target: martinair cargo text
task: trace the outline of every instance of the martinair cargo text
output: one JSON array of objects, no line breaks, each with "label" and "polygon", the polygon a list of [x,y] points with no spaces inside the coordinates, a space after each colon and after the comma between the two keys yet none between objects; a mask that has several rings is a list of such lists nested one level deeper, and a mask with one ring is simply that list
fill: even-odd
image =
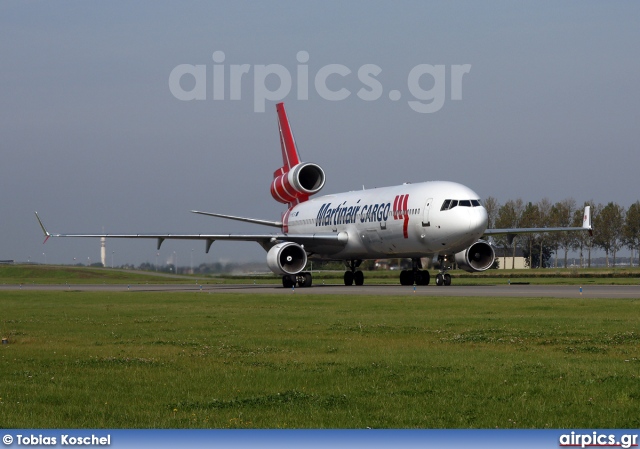
[{"label": "martinair cargo text", "polygon": [[276,104],[283,163],[282,167],[275,171],[270,192],[275,200],[288,205],[280,222],[197,211],[191,211],[200,214],[236,220],[278,228],[280,232],[242,235],[230,234],[51,234],[37,218],[46,237],[77,237],[142,238],[157,239],[158,250],[165,239],[205,240],[207,253],[215,240],[256,241],[267,251],[267,263],[272,272],[282,276],[283,287],[308,287],[312,285],[312,274],[305,270],[308,260],[343,260],[347,268],[344,275],[344,285],[364,285],[364,273],[358,269],[364,259],[411,258],[413,268],[400,272],[400,284],[405,285],[429,285],[431,278],[429,272],[422,269],[420,258],[438,258],[440,270],[435,277],[435,285],[451,285],[451,277],[447,272],[455,263],[460,268],[470,272],[487,270],[494,264],[495,255],[492,246],[480,237],[490,235],[505,234],[510,237],[522,233],[581,231],[591,231],[590,208],[585,207],[583,227],[487,229],[488,217],[479,195],[469,188],[458,183],[441,181],[424,182],[335,194],[311,198],[325,185],[325,173],[319,165],[301,161],[283,103]]}]

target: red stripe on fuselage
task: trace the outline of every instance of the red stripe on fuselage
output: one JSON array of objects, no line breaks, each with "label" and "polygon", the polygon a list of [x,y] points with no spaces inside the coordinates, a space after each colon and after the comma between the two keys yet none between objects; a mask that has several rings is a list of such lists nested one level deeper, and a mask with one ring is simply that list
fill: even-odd
[{"label": "red stripe on fuselage", "polygon": [[401,208],[404,215],[403,231],[403,235],[406,240],[408,237],[408,230],[409,216],[407,208],[408,208],[408,202],[409,194],[408,194],[404,196],[403,202]]},{"label": "red stripe on fuselage", "polygon": [[393,209],[393,216],[394,220],[397,220],[398,218],[398,207],[399,197],[400,196],[396,195],[394,200]]}]

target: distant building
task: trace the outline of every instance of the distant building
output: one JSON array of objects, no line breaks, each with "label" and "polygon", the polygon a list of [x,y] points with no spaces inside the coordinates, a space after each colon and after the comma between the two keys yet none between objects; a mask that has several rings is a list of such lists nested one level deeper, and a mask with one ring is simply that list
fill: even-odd
[{"label": "distant building", "polygon": [[506,248],[498,246],[494,246],[496,261],[498,261],[499,269],[525,269],[530,268],[525,264],[526,260],[522,248],[516,246],[515,257],[513,259],[513,248]]},{"label": "distant building", "polygon": [[0,260],[0,264],[14,264],[14,260]]}]

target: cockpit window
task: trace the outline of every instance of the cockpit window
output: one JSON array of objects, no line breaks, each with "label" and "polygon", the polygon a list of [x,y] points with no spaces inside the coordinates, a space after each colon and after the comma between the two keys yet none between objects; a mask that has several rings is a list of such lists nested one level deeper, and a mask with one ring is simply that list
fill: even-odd
[{"label": "cockpit window", "polygon": [[481,206],[480,200],[475,199],[473,200],[461,200],[447,199],[442,203],[441,211],[449,210],[454,208],[458,206],[463,207],[477,207]]}]

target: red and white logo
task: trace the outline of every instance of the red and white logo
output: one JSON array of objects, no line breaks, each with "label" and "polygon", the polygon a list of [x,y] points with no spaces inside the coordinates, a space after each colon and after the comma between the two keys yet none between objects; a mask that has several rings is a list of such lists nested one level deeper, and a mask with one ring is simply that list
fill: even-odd
[{"label": "red and white logo", "polygon": [[393,208],[393,212],[394,220],[404,219],[403,228],[403,235],[406,240],[408,237],[408,230],[409,216],[407,208],[408,208],[408,202],[409,194],[404,195],[397,195],[394,200]]}]

